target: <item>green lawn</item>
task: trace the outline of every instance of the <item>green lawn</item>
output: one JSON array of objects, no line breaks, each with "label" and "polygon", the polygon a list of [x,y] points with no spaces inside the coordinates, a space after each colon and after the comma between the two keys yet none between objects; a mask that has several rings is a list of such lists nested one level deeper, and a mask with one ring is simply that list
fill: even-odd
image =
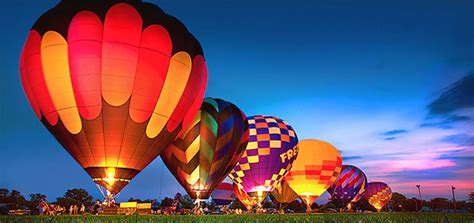
[{"label": "green lawn", "polygon": [[0,223],[28,223],[32,222],[37,223],[113,223],[130,223],[134,222],[141,223],[164,222],[208,222],[212,223],[237,222],[269,222],[273,223],[280,222],[343,222],[371,223],[380,222],[388,222],[392,223],[401,222],[459,222],[474,223],[474,214],[444,213],[355,213],[350,214],[313,214],[309,215],[301,214],[273,215],[217,215],[195,216],[103,216],[55,216],[51,217],[33,216],[0,216]]}]

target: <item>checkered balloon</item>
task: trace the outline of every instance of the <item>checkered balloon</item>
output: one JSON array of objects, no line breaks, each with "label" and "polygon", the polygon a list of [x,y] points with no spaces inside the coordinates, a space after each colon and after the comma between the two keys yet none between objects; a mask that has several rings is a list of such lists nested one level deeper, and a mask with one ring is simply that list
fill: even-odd
[{"label": "checkered balloon", "polygon": [[391,188],[386,184],[382,182],[372,182],[367,184],[366,189],[363,196],[371,205],[379,211],[383,208],[388,201],[390,201],[392,194]]},{"label": "checkered balloon", "polygon": [[246,150],[235,167],[229,175],[233,182],[236,184],[251,196],[256,198],[261,202],[287,174],[297,156],[298,151],[296,146],[298,142],[296,134],[292,127],[282,120],[275,117],[261,115],[263,116],[256,116],[248,117],[249,129],[250,135]]}]

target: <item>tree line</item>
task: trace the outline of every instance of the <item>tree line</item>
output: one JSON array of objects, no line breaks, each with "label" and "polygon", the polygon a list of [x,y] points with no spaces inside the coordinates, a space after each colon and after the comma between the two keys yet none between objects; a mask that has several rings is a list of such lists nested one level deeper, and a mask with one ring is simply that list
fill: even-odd
[{"label": "tree line", "polygon": [[[450,209],[454,208],[453,202],[445,198],[436,198],[429,200],[421,200],[414,198],[408,198],[399,193],[394,192],[391,200],[385,207],[386,211],[407,211],[412,212],[425,210],[426,211],[437,211]],[[38,209],[39,203],[43,200],[48,198],[44,195],[39,193],[30,194],[28,199],[23,196],[19,190],[11,190],[4,188],[0,188],[0,214],[7,214],[9,209],[30,209],[32,214],[36,214],[40,211]],[[62,197],[58,197],[55,201],[47,200],[50,203],[59,205],[66,208],[72,205],[77,205],[79,206],[83,204],[88,208],[92,207],[95,201],[93,197],[84,189],[78,189],[77,188],[67,190]],[[173,198],[169,197],[165,197],[158,201],[154,199],[147,199],[143,200],[135,198],[128,199],[128,201],[135,201],[139,203],[158,203],[160,207],[171,206],[177,198],[184,209],[192,209],[195,205],[193,200],[187,195],[182,196],[178,192]],[[288,204],[278,204],[274,202],[274,198],[270,195],[262,204],[264,208],[282,208],[291,210],[295,212],[304,212],[306,208],[304,203],[298,199]],[[330,201],[323,205],[319,205],[315,202],[312,206],[313,209],[318,209],[322,211],[343,209],[344,205],[335,201]],[[468,201],[456,201],[456,209],[474,211],[474,192],[470,192]],[[372,211],[376,211],[365,199],[361,199],[356,203],[352,205],[352,210]],[[245,210],[245,206],[241,202],[236,199],[229,207],[231,209],[241,209]],[[210,209],[214,209],[216,204],[211,202],[201,204]]]}]

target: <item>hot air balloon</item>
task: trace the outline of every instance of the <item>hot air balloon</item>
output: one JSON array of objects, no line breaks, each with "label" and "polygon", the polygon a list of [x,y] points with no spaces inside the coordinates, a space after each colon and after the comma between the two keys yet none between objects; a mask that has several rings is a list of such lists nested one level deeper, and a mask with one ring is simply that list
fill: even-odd
[{"label": "hot air balloon", "polygon": [[198,42],[177,19],[166,14],[155,5],[138,1],[113,0],[109,1],[81,0],[64,0],[39,18],[30,31],[20,58],[20,72],[23,88],[32,108],[36,115],[57,140],[92,178],[95,183],[104,187],[108,193],[117,194],[135,176],[171,144],[183,127],[188,125],[199,109],[202,102],[207,80],[207,72],[202,50]]},{"label": "hot air balloon", "polygon": [[387,202],[391,200],[392,194],[391,188],[386,184],[382,182],[371,182],[366,185],[366,189],[363,196],[373,207],[377,209],[378,212],[380,212]]},{"label": "hot air balloon", "polygon": [[233,185],[231,183],[223,182],[218,186],[216,187],[211,196],[212,197],[212,201],[218,205],[228,205],[234,200],[235,196]]},{"label": "hot air balloon", "polygon": [[170,171],[193,199],[208,199],[212,192],[227,176],[244,152],[246,147],[249,135],[248,125],[246,117],[242,111],[235,105],[220,99],[205,98],[200,110],[194,118],[188,128],[185,129],[176,140],[161,156],[162,159]]},{"label": "hot air balloon", "polygon": [[248,211],[251,210],[254,205],[257,204],[257,200],[256,199],[249,196],[239,185],[234,183],[233,185],[233,189],[237,199],[242,202],[242,203],[246,208]]},{"label": "hot air balloon", "polygon": [[330,144],[326,142],[318,140],[303,140],[298,143],[299,154],[292,167],[289,173],[285,178],[290,187],[304,200],[307,206],[307,211],[311,210],[311,204],[334,183],[341,170],[342,164],[342,159],[338,150]]},{"label": "hot air balloon", "polygon": [[282,182],[275,187],[271,194],[272,194],[274,198],[274,202],[279,205],[281,210],[282,203],[283,204],[288,204],[292,202],[298,198],[298,194],[289,186],[287,182],[283,180]]},{"label": "hot air balloon", "polygon": [[247,193],[258,200],[260,204],[265,198],[282,179],[288,172],[294,159],[296,158],[298,151],[296,146],[298,141],[296,134],[292,127],[282,120],[278,118],[270,116],[253,116],[248,118],[250,133],[249,141],[245,152],[229,176],[232,181],[237,184]]},{"label": "hot air balloon", "polygon": [[365,186],[367,181],[365,174],[361,170],[354,166],[350,165],[343,165],[341,173],[338,176],[334,184],[327,190],[331,196],[333,200],[341,202],[343,205],[347,205],[349,210],[351,206],[351,203],[355,203],[360,199],[361,195],[365,190]]}]

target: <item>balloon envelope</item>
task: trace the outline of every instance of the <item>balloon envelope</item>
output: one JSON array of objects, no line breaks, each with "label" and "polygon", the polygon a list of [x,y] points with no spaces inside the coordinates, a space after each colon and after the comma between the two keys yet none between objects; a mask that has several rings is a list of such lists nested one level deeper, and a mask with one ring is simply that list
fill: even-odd
[{"label": "balloon envelope", "polygon": [[257,201],[256,199],[251,197],[242,189],[236,184],[234,182],[233,186],[234,192],[238,200],[240,200],[242,203],[246,208],[248,210],[252,209],[252,208],[256,203],[257,205]]},{"label": "balloon envelope", "polygon": [[287,182],[283,180],[280,184],[275,187],[271,194],[272,194],[276,201],[276,203],[283,203],[285,204],[290,203],[297,199],[298,198],[298,194],[289,186]]},{"label": "balloon envelope", "polygon": [[282,120],[278,118],[270,116],[253,116],[248,118],[250,134],[249,141],[246,150],[233,170],[229,175],[233,182],[237,184],[246,192],[251,196],[256,198],[261,202],[286,175],[293,161],[297,155],[297,151],[296,147],[298,140],[295,132],[292,127]]},{"label": "balloon envelope", "polygon": [[114,194],[119,192],[128,182],[171,144],[183,126],[186,126],[198,111],[202,101],[207,80],[207,72],[201,48],[197,41],[178,20],[166,14],[157,6],[139,1],[93,1],[70,0],[63,1],[40,17],[30,31],[20,58],[20,74],[23,87],[30,104],[38,118],[95,182]]},{"label": "balloon envelope", "polygon": [[346,205],[352,202],[356,202],[360,199],[361,195],[365,190],[367,180],[365,174],[358,168],[354,166],[350,165],[343,165],[341,173],[338,176],[334,184],[327,190],[331,195],[332,199],[341,202]]},{"label": "balloon envelope", "polygon": [[211,196],[212,197],[212,201],[214,202],[218,205],[227,205],[231,203],[234,199],[236,195],[235,195],[233,186],[231,183],[223,182],[218,186],[216,187]]},{"label": "balloon envelope", "polygon": [[244,152],[246,147],[249,135],[247,119],[243,112],[235,105],[220,99],[205,98],[201,108],[189,126],[180,135],[175,141],[161,156],[162,159],[170,171],[193,199],[207,199],[215,188],[224,180],[235,165]]},{"label": "balloon envelope", "polygon": [[383,208],[388,201],[390,201],[392,194],[391,188],[386,184],[382,182],[371,182],[367,184],[366,189],[363,196],[371,205],[379,211]]},{"label": "balloon envelope", "polygon": [[299,154],[297,158],[293,163],[293,165],[289,173],[285,178],[291,188],[304,200],[308,207],[314,202],[314,200],[327,190],[335,181],[341,170],[342,163],[342,159],[338,150],[330,144],[326,142],[318,140],[303,140],[298,143]]}]

